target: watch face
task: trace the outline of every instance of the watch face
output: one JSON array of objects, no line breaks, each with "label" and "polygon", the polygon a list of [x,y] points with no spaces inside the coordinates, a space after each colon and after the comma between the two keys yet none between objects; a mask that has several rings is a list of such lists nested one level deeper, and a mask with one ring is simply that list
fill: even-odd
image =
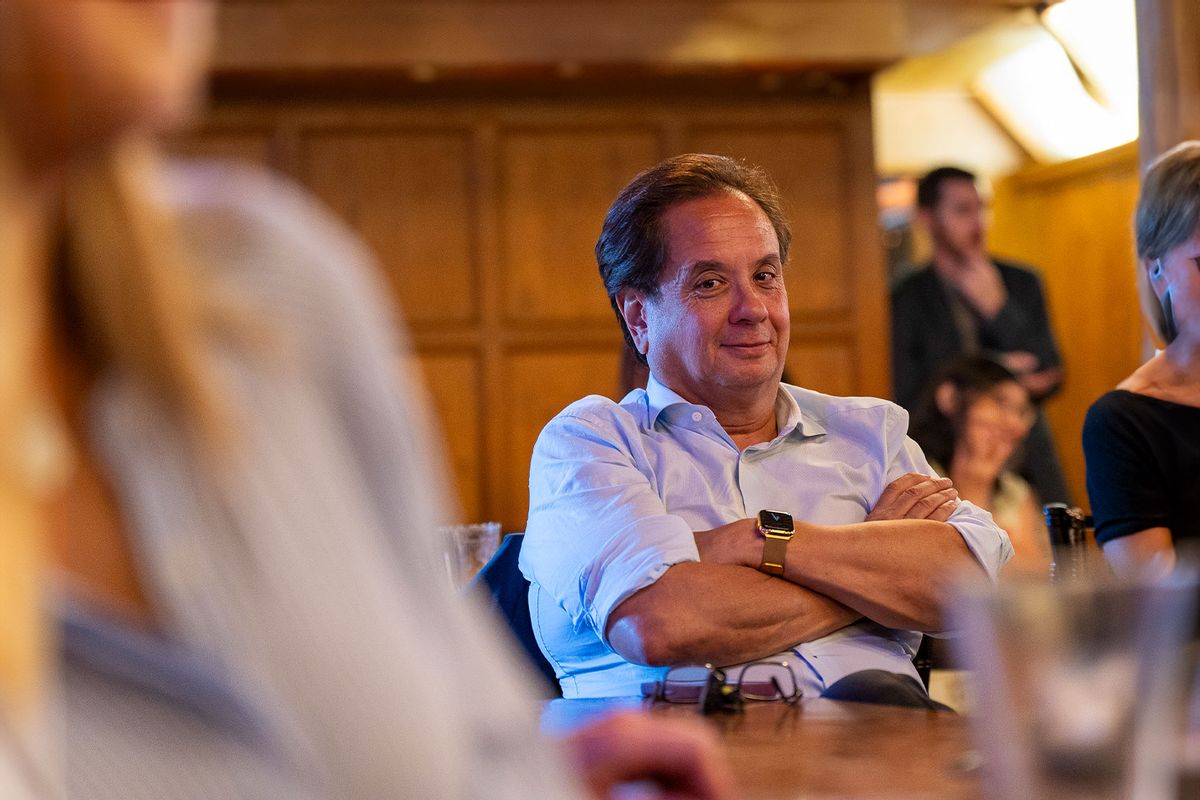
[{"label": "watch face", "polygon": [[765,528],[776,529],[791,530],[794,528],[793,519],[791,515],[784,512],[768,510],[764,510],[760,511],[759,517],[760,525]]}]

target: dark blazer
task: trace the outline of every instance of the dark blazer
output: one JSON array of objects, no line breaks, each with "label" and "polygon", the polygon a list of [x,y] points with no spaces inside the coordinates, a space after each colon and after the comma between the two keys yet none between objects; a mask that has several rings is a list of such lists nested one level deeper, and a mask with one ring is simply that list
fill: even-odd
[{"label": "dark blazer", "polygon": [[[899,281],[892,293],[892,360],[894,397],[899,404],[911,410],[942,367],[964,353],[961,337],[953,318],[947,291],[929,264]],[[991,322],[976,318],[979,343],[985,354],[997,355],[1004,352],[1023,351],[1032,353],[1038,358],[1040,370],[1060,366],[1061,359],[1050,325],[1040,280],[1032,270],[994,258],[1009,297],[998,315]],[[1023,458],[1017,469],[1033,486],[1042,502],[1060,501],[1071,505],[1071,494],[1065,480],[1051,433],[1041,411],[1025,442]],[[1059,389],[1057,384],[1039,400],[1049,396]]]},{"label": "dark blazer", "polygon": [[[902,406],[911,410],[927,385],[944,365],[963,353],[963,344],[952,315],[947,290],[929,264],[900,281],[892,293],[892,362],[894,399]],[[1060,355],[1050,326],[1040,279],[1033,271],[1001,260],[994,260],[1008,295],[1007,302],[994,320],[976,319],[981,349],[986,353],[996,354],[1015,351],[1027,351],[1038,357],[1040,370],[1060,366]]]}]

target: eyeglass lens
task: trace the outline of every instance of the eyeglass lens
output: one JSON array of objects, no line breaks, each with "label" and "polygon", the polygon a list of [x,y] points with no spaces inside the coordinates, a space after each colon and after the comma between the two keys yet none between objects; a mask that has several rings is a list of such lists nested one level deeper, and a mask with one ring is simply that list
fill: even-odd
[{"label": "eyeglass lens", "polygon": [[[755,662],[744,667],[739,675],[735,685],[731,685],[725,694],[735,693],[742,699],[753,701],[793,701],[801,696],[793,671],[785,661],[772,662]],[[726,683],[726,674],[720,669],[705,665],[684,665],[670,668],[659,684],[657,699],[672,703],[700,703],[716,688]]]},{"label": "eyeglass lens", "polygon": [[[664,677],[662,682],[661,699],[673,703],[696,703],[700,701],[707,685],[714,672],[721,672],[707,666],[695,665],[672,667]],[[724,681],[724,673],[720,673],[720,680]]]},{"label": "eyeglass lens", "polygon": [[767,701],[790,700],[799,695],[794,674],[789,666],[782,662],[761,662],[748,665],[742,671],[738,685],[740,693],[744,699],[754,701]]}]

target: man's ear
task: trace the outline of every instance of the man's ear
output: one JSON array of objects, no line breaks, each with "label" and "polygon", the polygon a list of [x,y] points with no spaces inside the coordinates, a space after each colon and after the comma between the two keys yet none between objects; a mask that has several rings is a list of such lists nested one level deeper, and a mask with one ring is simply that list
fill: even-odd
[{"label": "man's ear", "polygon": [[945,381],[936,387],[934,395],[934,401],[940,413],[949,418],[953,418],[955,414],[958,401],[958,390],[951,382]]},{"label": "man's ear", "polygon": [[648,328],[646,317],[646,305],[647,299],[642,291],[629,287],[621,287],[616,294],[616,301],[626,325],[630,332],[637,350],[643,355],[647,354],[649,349]]}]

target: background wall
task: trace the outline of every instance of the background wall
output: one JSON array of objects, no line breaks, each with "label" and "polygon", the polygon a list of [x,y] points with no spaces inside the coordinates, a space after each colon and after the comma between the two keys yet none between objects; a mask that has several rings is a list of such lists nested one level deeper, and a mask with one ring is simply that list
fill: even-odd
[{"label": "background wall", "polygon": [[[781,184],[796,233],[788,279],[793,313],[789,374],[798,382],[833,393],[889,395],[887,290],[876,218],[868,76],[899,59],[937,50],[1034,4],[1029,0],[585,0],[568,4],[537,0],[222,0],[213,110],[200,131],[180,144],[188,152],[229,155],[268,164],[303,182],[367,239],[380,257],[391,299],[401,306],[412,333],[415,361],[426,377],[443,424],[465,519],[498,518],[508,531],[524,527],[528,459],[536,434],[553,413],[585,393],[618,394],[619,331],[596,274],[592,249],[606,207],[634,173],[670,154],[696,150],[730,153],[766,167]],[[1033,180],[1014,186],[1019,214],[1050,200]],[[1044,262],[1045,242],[1014,236],[1014,254]]]},{"label": "background wall", "polygon": [[1139,184],[1137,144],[1053,166],[1026,168],[997,183],[993,205],[994,222],[990,243],[992,251],[1036,266],[1043,278],[1052,321],[1067,372],[1061,392],[1047,403],[1046,410],[1076,503],[1087,507],[1081,433],[1086,410],[1095,399],[1125,378],[1141,363],[1143,334],[1134,280],[1135,263],[1131,221]]},{"label": "background wall", "polygon": [[781,186],[795,235],[788,279],[793,320],[788,373],[807,386],[838,394],[888,394],[886,286],[875,221],[869,104],[865,81],[830,91],[757,98],[742,85],[729,92],[708,86],[702,94],[656,91],[652,81],[631,93],[603,97],[505,98],[501,84],[463,97],[384,97],[376,88],[348,100],[299,99],[280,89],[218,102],[202,130],[179,145],[186,152],[245,158],[277,167],[307,185],[370,243],[379,257],[393,300],[403,308],[419,363],[442,421],[465,519],[499,519],[507,530],[523,529],[527,507],[527,471],[533,443],[542,426],[568,403],[591,392],[618,397],[618,365],[623,341],[597,273],[592,248],[610,200],[636,172],[675,152],[702,151],[732,154],[764,166]]}]

